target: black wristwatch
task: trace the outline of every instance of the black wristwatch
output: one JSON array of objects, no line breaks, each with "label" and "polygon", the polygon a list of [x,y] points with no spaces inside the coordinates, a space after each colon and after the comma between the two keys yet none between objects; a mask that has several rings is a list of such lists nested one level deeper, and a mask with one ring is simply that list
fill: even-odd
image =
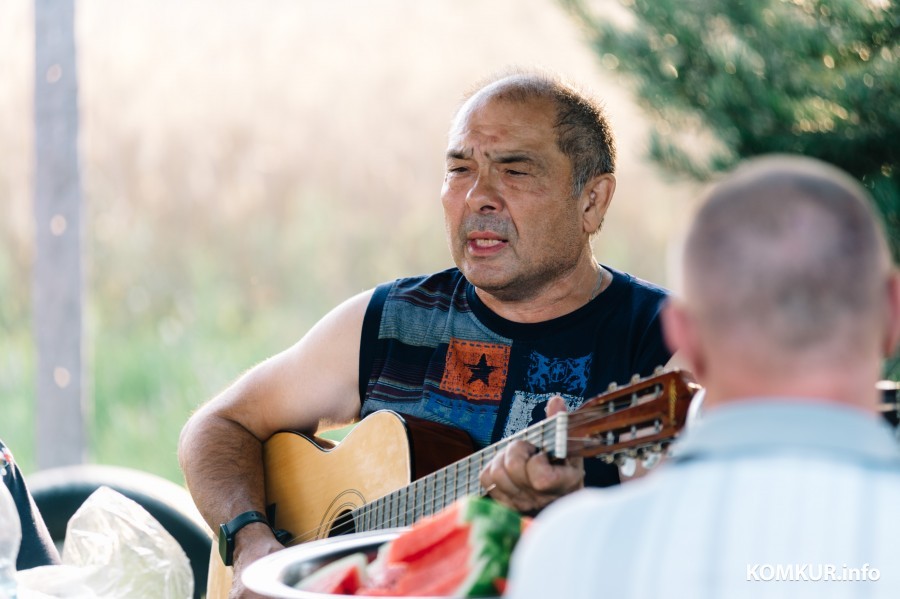
[{"label": "black wristwatch", "polygon": [[264,523],[269,526],[268,520],[263,513],[256,511],[249,511],[240,514],[230,521],[219,526],[218,544],[219,552],[225,566],[231,566],[233,562],[234,546],[234,542],[236,533],[245,526],[252,523],[259,522]]}]

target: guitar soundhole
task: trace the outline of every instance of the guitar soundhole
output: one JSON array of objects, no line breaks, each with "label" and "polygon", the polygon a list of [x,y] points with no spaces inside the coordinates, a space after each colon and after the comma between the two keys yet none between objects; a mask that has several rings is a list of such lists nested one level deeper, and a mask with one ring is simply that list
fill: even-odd
[{"label": "guitar soundhole", "polygon": [[344,511],[335,519],[327,537],[335,537],[356,532],[356,526],[350,511]]}]

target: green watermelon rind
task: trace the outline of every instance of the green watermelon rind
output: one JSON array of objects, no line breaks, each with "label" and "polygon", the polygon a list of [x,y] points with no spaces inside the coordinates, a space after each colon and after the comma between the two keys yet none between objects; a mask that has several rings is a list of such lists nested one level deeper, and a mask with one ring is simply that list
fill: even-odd
[{"label": "green watermelon rind", "polygon": [[497,594],[495,580],[507,577],[512,550],[519,539],[522,518],[519,513],[491,499],[471,496],[467,499],[461,510],[464,520],[472,526],[469,537],[474,546],[471,554],[469,570],[471,574],[456,590],[455,596],[472,597],[492,596]]}]

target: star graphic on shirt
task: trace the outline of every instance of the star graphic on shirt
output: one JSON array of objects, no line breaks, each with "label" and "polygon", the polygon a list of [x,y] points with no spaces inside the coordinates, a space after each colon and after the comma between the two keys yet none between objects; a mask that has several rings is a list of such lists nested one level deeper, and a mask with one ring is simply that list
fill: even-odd
[{"label": "star graphic on shirt", "polygon": [[486,356],[483,352],[477,364],[465,364],[471,371],[471,378],[466,382],[471,383],[479,379],[486,386],[491,385],[489,380],[491,373],[497,368],[492,366],[488,365]]}]

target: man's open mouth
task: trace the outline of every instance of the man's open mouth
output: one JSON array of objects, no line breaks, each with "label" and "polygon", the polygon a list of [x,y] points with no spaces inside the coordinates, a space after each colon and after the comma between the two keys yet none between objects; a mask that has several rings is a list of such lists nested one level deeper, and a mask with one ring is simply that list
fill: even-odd
[{"label": "man's open mouth", "polygon": [[482,248],[493,247],[502,244],[507,242],[502,239],[493,239],[477,238],[470,241],[477,247]]}]

